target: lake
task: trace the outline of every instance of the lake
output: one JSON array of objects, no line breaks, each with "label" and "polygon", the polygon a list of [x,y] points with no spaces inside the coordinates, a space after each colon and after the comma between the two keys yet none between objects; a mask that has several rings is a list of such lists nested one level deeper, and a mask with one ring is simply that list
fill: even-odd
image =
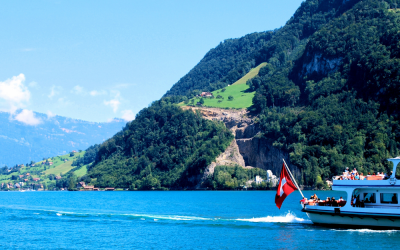
[{"label": "lake", "polygon": [[[352,248],[371,249],[382,246],[395,249],[400,245],[400,231],[395,230],[343,229],[332,229],[312,225],[299,205],[300,195],[297,191],[291,194],[284,202],[281,211],[276,207],[274,201],[275,191],[154,191],[144,192],[136,191],[134,192],[0,192],[0,249],[307,249],[311,248],[334,249]],[[320,191],[316,194],[322,198],[339,194],[331,191]],[[315,192],[305,191],[305,196],[310,196]]]}]

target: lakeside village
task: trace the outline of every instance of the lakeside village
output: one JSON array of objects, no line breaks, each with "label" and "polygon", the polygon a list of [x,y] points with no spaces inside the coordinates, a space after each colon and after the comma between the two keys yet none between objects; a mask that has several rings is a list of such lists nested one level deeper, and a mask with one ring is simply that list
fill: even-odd
[{"label": "lakeside village", "polygon": [[[28,172],[23,175],[18,175],[19,179],[14,182],[6,183],[8,182],[2,182],[0,187],[1,191],[58,191],[67,191],[71,188],[61,188],[57,187],[51,188],[47,188],[46,182],[39,182],[42,180],[39,178],[33,178]],[[239,188],[242,190],[250,190],[257,186],[265,186],[276,187],[279,181],[277,177],[273,175],[271,170],[267,170],[267,179],[264,179],[257,175],[253,179],[246,182],[247,183]],[[99,188],[92,185],[87,185],[85,182],[81,181],[76,184],[76,188],[74,188],[74,191],[128,191],[128,189],[117,188],[111,187],[103,188]],[[54,176],[55,180],[60,180],[63,178],[60,176]]]},{"label": "lakeside village", "polygon": [[[64,191],[68,190],[85,191],[105,191],[124,190],[122,189],[115,189],[114,187],[98,188],[94,186],[78,180],[78,178],[87,174],[87,166],[75,166],[74,161],[83,156],[85,152],[80,150],[79,152],[74,150],[68,154],[50,158],[45,158],[39,162],[33,162],[25,164],[20,164],[8,169],[7,165],[0,169],[0,191]],[[70,178],[72,174],[76,178]]]},{"label": "lakeside village", "polygon": [[[111,187],[100,188],[93,185],[93,179],[87,178],[87,168],[90,164],[81,166],[73,163],[84,155],[84,151],[73,151],[68,154],[50,158],[44,158],[41,162],[23,164],[17,165],[11,168],[6,167],[0,168],[0,191],[68,191],[125,191],[126,189]],[[240,190],[264,189],[267,187],[272,188],[276,187],[278,183],[278,178],[273,174],[271,170],[267,170],[264,179],[258,174],[236,189]]]}]

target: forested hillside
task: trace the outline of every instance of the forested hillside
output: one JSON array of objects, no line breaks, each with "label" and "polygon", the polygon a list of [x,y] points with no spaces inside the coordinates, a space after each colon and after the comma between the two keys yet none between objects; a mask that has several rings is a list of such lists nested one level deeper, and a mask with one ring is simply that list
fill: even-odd
[{"label": "forested hillside", "polygon": [[135,189],[169,188],[176,189],[194,186],[192,178],[202,173],[206,166],[212,162],[230,143],[233,138],[231,133],[222,122],[207,121],[191,111],[185,111],[165,100],[154,102],[149,108],[143,109],[132,122],[128,123],[124,129],[99,147],[95,163],[88,169],[88,175],[94,185],[101,187],[115,187]]},{"label": "forested hillside", "polygon": [[260,136],[276,147],[290,154],[290,161],[301,170],[301,183],[312,186],[321,185],[323,180],[343,171],[344,167],[356,167],[363,172],[389,171],[386,159],[398,155],[400,151],[399,98],[400,82],[399,62],[400,57],[399,36],[400,25],[399,12],[400,0],[377,1],[341,0],[308,0],[303,2],[285,26],[273,32],[254,33],[238,39],[229,39],[210,51],[202,61],[168,91],[164,98],[143,111],[121,132],[100,146],[95,163],[89,171],[89,176],[101,186],[109,185],[147,189],[151,187],[183,187],[192,185],[190,178],[202,172],[206,165],[225,149],[232,137],[223,124],[203,120],[197,115],[183,111],[171,104],[187,100],[202,91],[211,91],[223,88],[239,79],[255,66],[265,63],[257,76],[247,81],[250,90],[256,92],[253,99],[252,111],[261,130]]},{"label": "forested hillside", "polygon": [[215,48],[210,50],[198,64],[187,74],[178,81],[164,96],[185,96],[190,98],[204,91],[213,91],[224,87],[235,82],[249,72],[255,65],[254,54],[266,44],[271,38],[274,32],[271,31],[267,32],[253,33],[238,39],[227,39]]},{"label": "forested hillside", "polygon": [[[264,133],[264,137],[272,141],[276,147],[291,152],[291,161],[303,170],[303,183],[313,185],[319,180],[341,173],[345,166],[356,167],[363,172],[389,171],[386,159],[399,154],[400,129],[398,119],[399,66],[398,41],[399,20],[396,12],[392,8],[397,4],[380,1],[361,1],[350,9],[321,27],[308,40],[304,50],[296,60],[275,65],[271,62],[260,74],[258,79],[248,82],[257,92],[253,101],[256,109],[260,113],[259,121]],[[263,59],[268,61],[277,60],[271,57]]]}]

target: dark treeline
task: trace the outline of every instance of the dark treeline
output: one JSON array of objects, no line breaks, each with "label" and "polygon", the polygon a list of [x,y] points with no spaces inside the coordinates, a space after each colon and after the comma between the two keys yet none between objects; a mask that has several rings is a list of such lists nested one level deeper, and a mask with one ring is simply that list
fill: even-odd
[{"label": "dark treeline", "polygon": [[164,96],[185,96],[190,98],[204,91],[213,91],[225,87],[229,84],[233,83],[250,71],[255,65],[254,54],[260,49],[270,40],[274,32],[270,31],[266,32],[253,33],[238,39],[228,39],[221,43],[215,48],[211,49],[197,65],[187,74],[178,81]]},{"label": "dark treeline", "polygon": [[271,183],[264,182],[257,184],[253,181],[248,187],[246,182],[250,180],[254,180],[255,176],[259,176],[263,179],[267,179],[267,173],[264,169],[255,168],[247,169],[240,166],[217,166],[214,170],[214,174],[209,176],[203,185],[209,189],[222,190],[228,190],[241,189],[245,187],[249,189],[264,189],[271,188]]},{"label": "dark treeline", "polygon": [[201,118],[200,114],[196,114],[191,111],[185,111],[168,102],[168,98],[153,103],[150,107],[141,110],[134,120],[128,124],[122,131],[100,145],[94,164],[89,167],[88,174],[93,184],[100,187],[117,187],[135,189],[161,189],[165,188],[176,189],[191,187],[196,184],[195,177],[203,172],[204,168],[214,160],[231,142],[233,136],[223,123],[210,121]]},{"label": "dark treeline", "polygon": [[74,166],[81,167],[84,165],[90,164],[91,163],[95,161],[100,145],[96,144],[92,146],[91,145],[88,149],[87,148],[83,157],[80,157],[74,161],[73,162],[71,165]]}]

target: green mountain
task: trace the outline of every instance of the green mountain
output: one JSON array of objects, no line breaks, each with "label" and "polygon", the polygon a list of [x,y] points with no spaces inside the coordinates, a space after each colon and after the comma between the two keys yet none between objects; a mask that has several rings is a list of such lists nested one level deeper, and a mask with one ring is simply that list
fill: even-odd
[{"label": "green mountain", "polygon": [[227,86],[237,81],[251,70],[255,66],[255,54],[273,37],[274,31],[266,31],[268,32],[253,33],[238,39],[227,39],[219,44],[216,48],[210,50],[198,64],[187,74],[178,81],[163,97],[178,96],[186,96],[190,98],[204,91],[213,91]]},{"label": "green mountain", "polygon": [[201,174],[205,167],[221,153],[230,143],[233,137],[229,130],[220,122],[207,121],[191,111],[184,111],[176,106],[162,100],[156,102],[151,106],[142,110],[132,122],[128,123],[124,129],[99,147],[95,162],[88,170],[89,177],[96,179],[92,182],[98,187],[114,187],[147,189],[156,188],[173,188],[190,187],[196,184],[191,181],[191,177]]},{"label": "green mountain", "polygon": [[[308,0],[303,2],[285,26],[272,32],[253,33],[238,39],[229,39],[210,51],[191,71],[176,83],[164,97],[139,113],[134,121],[130,122],[123,130],[100,146],[94,161],[90,166],[86,177],[92,183],[101,187],[107,186],[144,189],[183,188],[196,186],[196,178],[232,142],[233,136],[222,122],[205,120],[191,111],[183,111],[176,104],[190,99],[204,91],[220,91],[245,76],[251,69],[263,64],[257,75],[246,79],[247,91],[254,93],[251,109],[261,133],[257,135],[277,149],[290,155],[290,164],[298,169],[301,184],[320,187],[324,185],[323,180],[343,171],[345,166],[354,167],[365,173],[390,170],[386,158],[398,155],[400,146],[399,102],[399,33],[400,25],[397,7],[400,1],[344,0]],[[218,176],[225,176],[230,183],[237,183],[239,170],[226,170],[219,168]],[[233,187],[222,182],[216,186]]]}]

